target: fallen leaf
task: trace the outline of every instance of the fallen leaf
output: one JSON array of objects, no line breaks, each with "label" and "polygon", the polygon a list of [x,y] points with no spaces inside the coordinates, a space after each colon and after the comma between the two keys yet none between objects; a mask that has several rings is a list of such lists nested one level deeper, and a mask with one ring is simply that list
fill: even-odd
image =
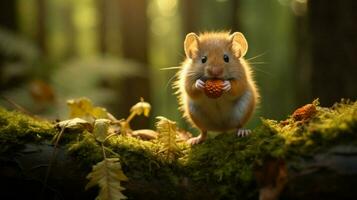
[{"label": "fallen leaf", "polygon": [[80,98],[76,99],[68,100],[67,103],[70,109],[70,118],[74,118],[76,117],[84,119],[90,122],[92,122],[96,119],[105,118],[103,119],[108,119],[109,117],[108,113],[105,108],[99,107],[94,107],[91,101],[87,98]]},{"label": "fallen leaf", "polygon": [[157,139],[159,133],[153,130],[147,129],[139,129],[141,130],[136,130],[132,131],[132,136],[137,137],[138,137],[143,140],[148,140]]},{"label": "fallen leaf", "polygon": [[93,128],[91,123],[83,119],[79,118],[75,118],[71,119],[58,122],[56,126],[60,128],[70,129],[77,130],[91,130]]},{"label": "fallen leaf", "polygon": [[96,185],[100,187],[99,194],[96,199],[103,200],[115,200],[128,199],[122,192],[125,188],[121,186],[121,181],[127,181],[128,179],[122,170],[118,158],[107,158],[93,166],[92,171],[87,175],[87,179],[91,181],[86,185],[86,189],[90,188]]}]

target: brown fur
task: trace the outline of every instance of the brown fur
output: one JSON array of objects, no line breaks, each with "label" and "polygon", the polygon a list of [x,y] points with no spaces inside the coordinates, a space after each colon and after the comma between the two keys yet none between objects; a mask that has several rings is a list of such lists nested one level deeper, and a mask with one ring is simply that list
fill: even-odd
[{"label": "brown fur", "polygon": [[[208,78],[212,78],[209,74],[209,70],[213,68],[223,68],[223,74],[219,78],[230,81],[231,85],[231,89],[224,94],[217,101],[229,102],[236,101],[243,97],[247,92],[251,93],[251,97],[246,104],[245,112],[241,118],[239,124],[236,128],[240,128],[248,121],[254,110],[259,98],[259,95],[251,73],[251,69],[243,57],[247,50],[248,46],[243,35],[239,33],[229,34],[229,32],[211,32],[207,33],[203,33],[198,36],[192,33],[187,35],[185,42],[185,51],[187,58],[182,64],[182,67],[177,74],[178,78],[174,85],[177,90],[178,99],[183,116],[193,125],[204,131],[211,129],[205,127],[204,123],[200,123],[200,115],[193,116],[194,113],[190,113],[188,102],[192,100],[196,102],[209,102],[213,103],[216,101],[207,99],[203,91],[195,87],[195,83],[197,79]],[[223,61],[223,54],[228,55],[230,59],[228,63]],[[207,62],[203,64],[200,59],[204,56],[207,56]],[[202,107],[206,107],[205,103],[202,103]],[[210,113],[210,109],[204,112]],[[232,110],[231,112],[237,112]]]}]

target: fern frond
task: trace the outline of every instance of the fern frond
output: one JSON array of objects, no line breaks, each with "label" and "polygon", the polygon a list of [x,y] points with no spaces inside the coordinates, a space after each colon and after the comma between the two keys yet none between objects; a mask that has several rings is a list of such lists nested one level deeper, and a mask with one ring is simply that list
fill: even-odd
[{"label": "fern frond", "polygon": [[178,147],[176,142],[177,132],[177,127],[176,122],[169,120],[164,117],[160,116],[156,118],[159,120],[156,124],[157,131],[159,134],[159,140],[161,144],[162,142],[162,148],[160,152],[163,153],[165,158],[170,162],[174,160],[179,153],[180,152],[179,147]]},{"label": "fern frond", "polygon": [[104,160],[94,165],[92,171],[87,175],[87,179],[91,181],[86,185],[86,189],[90,188],[96,185],[98,185],[100,189],[99,194],[96,199],[101,200],[119,200],[128,198],[121,192],[126,188],[121,186],[121,181],[127,181],[128,179],[123,172],[118,158],[105,158]]}]

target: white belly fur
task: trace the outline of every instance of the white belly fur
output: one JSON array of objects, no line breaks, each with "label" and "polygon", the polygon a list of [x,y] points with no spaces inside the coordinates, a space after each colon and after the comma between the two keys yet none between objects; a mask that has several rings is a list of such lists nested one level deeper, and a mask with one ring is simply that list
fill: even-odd
[{"label": "white belly fur", "polygon": [[189,101],[189,113],[195,120],[209,131],[220,131],[224,130],[226,131],[234,129],[241,125],[241,120],[246,114],[250,103],[254,97],[252,91],[248,90],[241,96],[237,99],[231,99],[225,94],[217,99],[212,99],[207,97],[194,101]]}]

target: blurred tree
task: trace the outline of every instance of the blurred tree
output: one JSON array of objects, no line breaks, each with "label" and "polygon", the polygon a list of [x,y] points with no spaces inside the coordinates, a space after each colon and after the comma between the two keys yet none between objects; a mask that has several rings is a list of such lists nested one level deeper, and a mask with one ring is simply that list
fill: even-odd
[{"label": "blurred tree", "polygon": [[98,15],[98,46],[100,54],[106,55],[110,55],[121,56],[121,48],[122,44],[121,39],[122,35],[121,24],[121,20],[122,15],[120,13],[120,2],[116,0],[102,0],[96,2],[96,7]]},{"label": "blurred tree", "polygon": [[47,55],[48,51],[46,41],[46,28],[47,10],[47,4],[46,0],[37,0],[37,7],[38,11],[37,16],[37,34],[36,36],[38,43],[43,55]]},{"label": "blurred tree", "polygon": [[17,30],[17,26],[16,9],[16,1],[14,0],[10,0],[12,1],[0,1],[0,14],[1,12],[0,19],[0,26],[2,26],[4,28],[11,30]]},{"label": "blurred tree", "polygon": [[356,57],[357,53],[357,1],[353,0],[337,1],[311,0],[308,3],[309,28],[311,39],[312,62],[311,75],[312,93],[315,97],[319,97],[322,105],[330,105],[341,98],[349,98],[356,99],[357,95],[356,79],[357,73],[357,61]]},{"label": "blurred tree", "polygon": [[64,12],[63,18],[65,30],[66,30],[66,37],[67,41],[65,42],[67,46],[66,47],[64,57],[67,58],[75,57],[77,55],[76,46],[76,33],[74,24],[73,19],[73,5],[70,3],[66,3],[63,10]]},{"label": "blurred tree", "polygon": [[108,25],[108,13],[107,15],[108,9],[108,0],[101,0],[97,2],[97,6],[99,15],[99,35],[98,33],[99,39],[99,51],[104,54],[107,53],[108,49],[108,46],[106,41]]},{"label": "blurred tree", "polygon": [[185,33],[194,32],[212,31],[225,30],[239,31],[240,26],[239,25],[238,13],[239,5],[240,0],[199,0],[195,1],[187,0],[183,0],[182,3],[183,18],[184,30]]},{"label": "blurred tree", "polygon": [[[10,30],[14,30],[13,31],[17,29],[16,16],[16,1],[0,1],[0,27],[3,28]],[[0,74],[4,73],[3,72],[4,56],[2,51],[0,54]],[[0,92],[3,88],[4,90],[3,86],[2,81],[0,81]]]},{"label": "blurred tree", "polygon": [[[249,47],[246,57],[250,63],[260,90],[261,98],[260,107],[258,108],[255,116],[260,116],[269,117],[277,119],[281,119],[296,108],[295,94],[296,76],[294,73],[295,59],[294,60],[295,48],[294,38],[295,17],[292,12],[288,3],[291,0],[269,0],[265,1],[255,0],[241,0],[239,14],[243,31],[248,41]],[[260,123],[259,117],[251,120],[252,124]]]},{"label": "blurred tree", "polygon": [[199,31],[197,25],[198,21],[198,17],[197,12],[198,12],[198,8],[200,8],[199,3],[201,2],[197,1],[187,0],[183,0],[182,3],[182,15],[184,27],[184,33],[186,34],[190,32],[197,32]]},{"label": "blurred tree", "polygon": [[[121,26],[122,42],[122,52],[124,58],[134,60],[141,63],[144,72],[144,76],[138,77],[127,78],[122,85],[121,91],[122,95],[126,99],[122,103],[122,111],[119,113],[128,113],[130,107],[138,101],[142,97],[148,102],[150,102],[150,90],[148,56],[148,21],[146,13],[147,13],[147,0],[133,0],[129,1],[125,0],[119,0],[119,13]],[[148,127],[148,122],[141,119],[133,122],[133,127],[137,128],[140,127]]]},{"label": "blurred tree", "polygon": [[102,54],[118,56],[123,56],[121,51],[122,45],[121,23],[120,6],[120,2],[116,0],[103,0],[98,2],[99,28],[99,49]]},{"label": "blurred tree", "polygon": [[294,96],[297,105],[303,105],[307,103],[312,101],[313,97],[312,97],[310,88],[311,88],[310,78],[311,76],[311,57],[310,40],[310,36],[308,28],[307,5],[307,1],[295,0],[291,0],[291,8],[295,16],[295,24],[293,33],[295,38],[295,51],[295,55],[292,73],[296,75],[292,77],[294,82],[295,95]]}]

